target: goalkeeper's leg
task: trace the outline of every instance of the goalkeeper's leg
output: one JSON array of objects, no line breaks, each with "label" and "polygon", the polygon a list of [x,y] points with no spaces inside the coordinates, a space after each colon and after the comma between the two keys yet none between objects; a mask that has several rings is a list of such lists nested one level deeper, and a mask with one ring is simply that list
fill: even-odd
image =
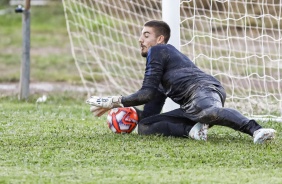
[{"label": "goalkeeper's leg", "polygon": [[186,113],[185,114],[186,117],[194,121],[199,122],[206,124],[213,125],[219,125],[228,127],[250,135],[254,137],[254,143],[262,143],[266,141],[274,138],[276,130],[268,128],[269,129],[263,128],[254,120],[250,120],[246,117],[236,110],[223,107],[224,102],[225,98],[224,97],[225,91],[221,88],[207,87],[202,88],[194,94],[192,102],[186,104],[182,107]]},{"label": "goalkeeper's leg", "polygon": [[182,106],[182,109],[186,112],[184,116],[194,121],[204,123],[204,124],[225,126],[248,134],[252,136],[255,131],[261,128],[255,121],[251,121],[236,110],[223,107],[225,99],[225,92],[223,88],[217,88],[214,86],[206,86],[196,90],[193,95],[190,102]]},{"label": "goalkeeper's leg", "polygon": [[172,111],[148,117],[141,120],[138,124],[138,134],[145,135],[150,135],[157,134],[165,136],[184,137],[188,137],[189,133],[192,128],[192,127],[197,123],[183,116],[184,112],[180,109],[177,109]]}]

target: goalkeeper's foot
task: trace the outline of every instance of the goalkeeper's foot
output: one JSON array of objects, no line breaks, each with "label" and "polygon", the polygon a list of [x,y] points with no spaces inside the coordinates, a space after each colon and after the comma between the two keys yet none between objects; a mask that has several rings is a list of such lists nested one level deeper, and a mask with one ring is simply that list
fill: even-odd
[{"label": "goalkeeper's foot", "polygon": [[207,141],[207,137],[208,129],[209,125],[208,124],[196,123],[192,128],[189,133],[189,137],[196,140],[202,140]]},{"label": "goalkeeper's foot", "polygon": [[254,139],[254,143],[257,144],[261,144],[269,140],[271,140],[275,138],[275,133],[277,132],[273,129],[269,128],[263,128],[256,130],[253,135]]}]

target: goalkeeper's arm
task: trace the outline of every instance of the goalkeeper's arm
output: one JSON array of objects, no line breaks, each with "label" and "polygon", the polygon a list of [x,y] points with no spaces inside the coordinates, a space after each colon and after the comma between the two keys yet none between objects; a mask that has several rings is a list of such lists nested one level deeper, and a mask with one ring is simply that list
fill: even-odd
[{"label": "goalkeeper's arm", "polygon": [[156,97],[144,105],[143,111],[135,107],[136,110],[138,114],[139,120],[139,121],[144,118],[155,115],[160,114],[161,112],[166,99],[167,98],[165,94],[159,91],[158,90],[158,94],[155,95]]},{"label": "goalkeeper's arm", "polygon": [[86,101],[91,106],[90,110],[94,115],[99,117],[103,114],[108,110],[112,108],[119,107],[126,107],[142,105],[158,97],[154,95],[158,94],[158,90],[153,88],[141,88],[140,90],[135,93],[131,95],[122,97],[123,96],[117,96],[103,97],[93,96]]},{"label": "goalkeeper's arm", "polygon": [[143,87],[135,93],[131,95],[127,96],[123,96],[121,99],[121,102],[124,107],[136,106],[145,104],[152,100],[156,97],[157,97],[156,94],[158,94],[158,90],[153,88],[149,88]]}]

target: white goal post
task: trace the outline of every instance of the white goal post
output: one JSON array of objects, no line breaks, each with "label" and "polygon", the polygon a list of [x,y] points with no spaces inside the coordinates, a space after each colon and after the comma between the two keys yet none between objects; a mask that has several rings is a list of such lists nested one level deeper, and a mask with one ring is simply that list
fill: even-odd
[{"label": "white goal post", "polygon": [[[219,0],[171,0],[170,2],[178,3],[179,15],[173,13],[169,18],[175,17],[177,23],[177,17],[180,16],[179,30],[180,34],[179,49],[184,53],[200,68],[220,80],[227,92],[226,107],[234,108],[251,118],[282,121],[282,15],[282,3],[278,0],[263,0],[241,1]],[[72,48],[72,53],[83,83],[89,94],[94,95],[126,95],[136,91],[141,87],[145,65],[145,58],[141,58],[138,40],[144,23],[153,19],[161,19],[165,17],[163,13],[165,0],[63,0],[67,27]]]}]

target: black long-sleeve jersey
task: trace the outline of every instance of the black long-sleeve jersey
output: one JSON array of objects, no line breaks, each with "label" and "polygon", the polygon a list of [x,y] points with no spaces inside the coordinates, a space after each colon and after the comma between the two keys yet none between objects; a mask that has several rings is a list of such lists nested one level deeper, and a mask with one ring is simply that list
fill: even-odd
[{"label": "black long-sleeve jersey", "polygon": [[199,69],[189,58],[177,50],[176,48],[169,44],[160,44],[150,48],[147,56],[145,73],[143,83],[141,89],[135,93],[131,95],[122,97],[122,104],[125,106],[133,106],[145,104],[154,98],[158,98],[159,93],[157,91],[160,85],[162,86],[166,96],[171,98],[175,102],[180,105],[182,105],[189,101],[189,98],[197,87],[204,86],[212,84],[219,86],[221,86],[220,82],[212,76],[207,74]]}]

